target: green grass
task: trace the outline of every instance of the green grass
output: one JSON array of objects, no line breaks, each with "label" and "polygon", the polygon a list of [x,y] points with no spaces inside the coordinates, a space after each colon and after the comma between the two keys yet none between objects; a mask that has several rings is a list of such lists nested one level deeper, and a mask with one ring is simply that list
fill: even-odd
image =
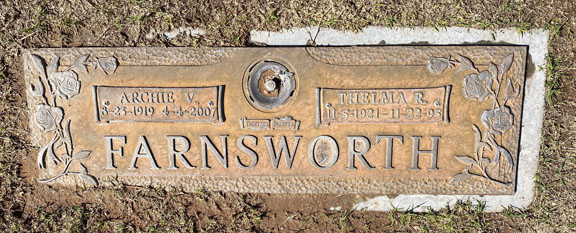
[{"label": "green grass", "polygon": [[554,108],[558,103],[554,97],[562,93],[561,89],[559,89],[561,76],[558,70],[559,62],[561,61],[560,58],[556,58],[549,54],[546,57],[546,61],[547,61],[545,70],[546,74],[546,100],[550,108]]},{"label": "green grass", "polygon": [[[573,18],[576,14],[560,2],[540,1],[467,1],[457,0],[441,3],[430,1],[404,2],[406,4],[341,1],[307,1],[263,2],[175,1],[165,2],[138,0],[96,2],[92,5],[83,1],[68,1],[62,5],[52,1],[36,2],[8,0],[2,3],[0,15],[6,19],[0,23],[0,148],[0,227],[9,231],[121,231],[163,232],[180,230],[201,231],[280,231],[276,226],[281,224],[285,231],[304,231],[319,228],[324,231],[339,231],[462,232],[521,231],[525,228],[539,230],[576,231],[574,216],[567,215],[575,202],[573,169],[576,162],[571,151],[576,143],[570,125],[576,112],[572,106],[576,95],[572,73],[575,49]],[[392,27],[408,27],[429,26],[438,30],[451,26],[466,26],[483,29],[515,28],[520,35],[534,28],[549,29],[551,42],[546,67],[538,67],[546,70],[546,97],[547,108],[540,165],[536,184],[537,198],[527,210],[509,208],[498,214],[482,213],[484,203],[460,203],[448,210],[420,213],[399,210],[383,213],[356,211],[331,212],[316,206],[292,213],[293,217],[287,221],[283,211],[269,209],[266,194],[226,194],[202,190],[192,193],[183,193],[148,187],[128,187],[115,180],[112,187],[93,190],[38,186],[23,179],[22,167],[30,153],[34,153],[27,136],[26,114],[21,73],[19,48],[78,46],[71,38],[82,38],[82,33],[92,31],[101,38],[95,44],[84,43],[79,46],[248,46],[249,30],[279,30],[294,27],[320,26],[343,30],[358,30],[371,24]],[[168,31],[180,27],[198,27],[208,31],[205,36],[190,38],[181,37],[168,42],[160,38],[149,40],[139,38],[136,28],[144,34],[153,29]],[[46,200],[41,198],[63,196],[76,201],[65,202],[57,198]],[[313,199],[317,196],[298,195],[303,199]],[[35,194],[42,191],[45,197]]]}]

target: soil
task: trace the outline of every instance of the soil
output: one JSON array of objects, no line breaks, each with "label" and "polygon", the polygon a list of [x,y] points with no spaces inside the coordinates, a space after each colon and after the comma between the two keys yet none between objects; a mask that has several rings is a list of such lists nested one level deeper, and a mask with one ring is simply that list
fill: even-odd
[{"label": "soil", "polygon": [[[26,1],[0,0],[0,228],[9,231],[64,231],[68,232],[133,231],[225,231],[288,232],[381,231],[511,232],[526,231],[549,232],[576,232],[576,177],[575,134],[576,95],[573,63],[576,59],[576,5],[571,1],[476,0],[468,1],[416,1],[406,4],[390,1],[380,3],[359,1],[314,0],[252,1],[154,1],[136,0],[126,1],[86,0],[50,1],[30,0]],[[545,28],[551,31],[549,62],[547,70],[547,105],[537,182],[537,198],[527,210],[509,209],[501,213],[482,213],[482,203],[461,203],[453,208],[437,212],[413,213],[408,211],[366,212],[351,210],[352,203],[368,197],[352,195],[251,194],[198,191],[193,193],[117,184],[110,188],[63,187],[39,184],[25,167],[33,167],[33,155],[38,149],[29,144],[26,104],[21,63],[21,49],[46,47],[137,46],[255,46],[248,43],[250,30],[266,30],[273,31],[294,27],[320,26],[353,31],[369,25],[397,26],[424,26],[440,28],[451,26],[473,27],[482,29],[515,28],[521,33],[533,28]],[[192,37],[183,34],[169,41],[159,34],[148,40],[145,35],[152,31],[170,31],[180,27],[202,28],[206,35]],[[340,208],[333,208],[329,203],[339,203]]]}]

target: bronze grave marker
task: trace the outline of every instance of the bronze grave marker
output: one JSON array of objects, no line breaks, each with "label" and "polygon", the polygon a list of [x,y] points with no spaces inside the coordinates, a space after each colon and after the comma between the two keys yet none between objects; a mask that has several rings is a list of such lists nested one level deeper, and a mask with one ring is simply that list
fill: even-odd
[{"label": "bronze grave marker", "polygon": [[186,48],[95,48],[26,50],[23,57],[33,140],[39,148],[33,159],[37,160],[38,180],[45,183],[105,185],[116,179],[130,184],[244,192],[423,194],[514,194],[516,187],[527,48],[523,46],[372,46],[364,47]]}]

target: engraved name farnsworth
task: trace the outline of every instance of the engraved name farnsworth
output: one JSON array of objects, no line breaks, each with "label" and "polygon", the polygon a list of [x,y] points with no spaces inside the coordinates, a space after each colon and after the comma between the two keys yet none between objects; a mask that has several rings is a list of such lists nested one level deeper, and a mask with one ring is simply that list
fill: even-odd
[{"label": "engraved name farnsworth", "polygon": [[376,46],[369,47],[216,48],[99,48],[26,50],[23,55],[32,137],[38,149],[34,156],[39,172],[38,181],[49,184],[80,185],[106,185],[119,181],[129,184],[180,187],[189,190],[201,189],[246,192],[426,194],[514,194],[516,186],[526,61],[526,46]]}]

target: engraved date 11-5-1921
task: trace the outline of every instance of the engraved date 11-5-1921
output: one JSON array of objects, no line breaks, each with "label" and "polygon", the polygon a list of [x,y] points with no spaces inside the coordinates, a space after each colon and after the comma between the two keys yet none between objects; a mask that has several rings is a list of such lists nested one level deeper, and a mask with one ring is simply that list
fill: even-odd
[{"label": "engraved date 11-5-1921", "polygon": [[424,88],[392,88],[370,89],[343,89],[319,88],[317,91],[319,122],[321,125],[359,123],[423,123],[448,122],[447,112],[448,100],[451,86],[442,86],[444,87]]}]

